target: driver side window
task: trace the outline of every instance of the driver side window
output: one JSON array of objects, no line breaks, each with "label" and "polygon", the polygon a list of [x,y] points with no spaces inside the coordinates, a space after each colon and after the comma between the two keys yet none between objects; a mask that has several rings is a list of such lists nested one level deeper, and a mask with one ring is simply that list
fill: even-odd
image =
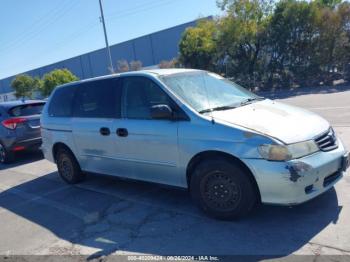
[{"label": "driver side window", "polygon": [[125,77],[122,82],[123,88],[123,100],[122,98],[123,106],[123,116],[130,119],[151,119],[151,113],[150,108],[155,105],[161,104],[165,104],[170,106],[170,100],[167,94],[155,83],[151,80],[145,77]]}]

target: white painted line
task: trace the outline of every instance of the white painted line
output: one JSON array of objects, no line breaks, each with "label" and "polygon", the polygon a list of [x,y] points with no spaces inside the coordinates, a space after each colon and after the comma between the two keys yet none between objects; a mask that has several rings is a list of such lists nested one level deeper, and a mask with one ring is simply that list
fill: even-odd
[{"label": "white painted line", "polygon": [[350,109],[350,106],[339,106],[337,107],[311,107],[306,109],[324,110],[329,110],[344,109]]}]

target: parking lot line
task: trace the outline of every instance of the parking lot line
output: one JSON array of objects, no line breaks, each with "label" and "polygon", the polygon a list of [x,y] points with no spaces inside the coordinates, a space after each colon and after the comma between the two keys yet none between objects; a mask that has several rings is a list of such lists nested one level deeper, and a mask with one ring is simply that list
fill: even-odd
[{"label": "parking lot line", "polygon": [[350,106],[337,106],[333,107],[310,107],[307,109],[313,110],[311,109],[318,110],[330,110],[345,109],[350,109]]}]

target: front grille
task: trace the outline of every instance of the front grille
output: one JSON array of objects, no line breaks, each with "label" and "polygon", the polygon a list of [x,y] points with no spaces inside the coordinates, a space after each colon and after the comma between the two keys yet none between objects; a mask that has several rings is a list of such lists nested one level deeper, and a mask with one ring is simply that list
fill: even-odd
[{"label": "front grille", "polygon": [[338,147],[337,142],[337,140],[334,132],[332,128],[331,127],[328,131],[320,135],[314,139],[316,143],[320,150],[325,151],[330,151],[337,148]]}]

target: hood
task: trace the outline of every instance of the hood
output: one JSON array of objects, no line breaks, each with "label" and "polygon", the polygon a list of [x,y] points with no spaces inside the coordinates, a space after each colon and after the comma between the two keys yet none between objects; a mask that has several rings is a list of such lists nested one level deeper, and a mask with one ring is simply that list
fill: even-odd
[{"label": "hood", "polygon": [[277,139],[287,144],[308,140],[324,132],[329,128],[329,124],[326,120],[314,113],[303,109],[266,99],[267,100],[260,101],[230,110],[212,112],[212,118],[250,129],[257,132]]}]

